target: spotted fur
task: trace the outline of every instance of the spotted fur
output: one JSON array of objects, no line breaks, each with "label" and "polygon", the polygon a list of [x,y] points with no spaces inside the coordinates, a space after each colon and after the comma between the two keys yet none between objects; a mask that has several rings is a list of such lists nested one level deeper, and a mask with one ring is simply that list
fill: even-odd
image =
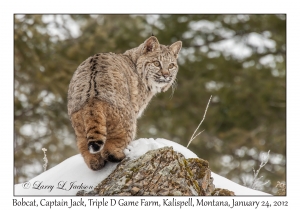
[{"label": "spotted fur", "polygon": [[129,142],[135,138],[137,118],[141,116],[153,96],[157,93],[166,91],[175,83],[176,75],[178,71],[177,58],[182,45],[181,41],[175,42],[170,46],[160,45],[156,37],[152,36],[140,45],[122,54],[106,53],[99,53],[85,60],[76,70],[70,82],[68,94],[68,111],[77,139],[77,145],[88,167],[94,170],[102,169],[107,161],[116,162],[121,161],[125,156],[123,152]]}]

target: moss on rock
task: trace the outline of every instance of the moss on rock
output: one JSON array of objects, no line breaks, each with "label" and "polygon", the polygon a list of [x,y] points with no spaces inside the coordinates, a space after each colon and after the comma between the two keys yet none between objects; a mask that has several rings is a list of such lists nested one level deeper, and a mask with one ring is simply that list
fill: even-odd
[{"label": "moss on rock", "polygon": [[213,180],[211,176],[211,172],[207,161],[202,159],[196,158],[185,159],[185,157],[180,153],[174,151],[172,147],[165,147],[155,150],[149,151],[145,154],[137,159],[131,160],[127,158],[120,162],[115,170],[92,191],[90,192],[78,192],[78,195],[158,195],[165,195],[174,196],[185,195],[189,196],[206,195],[210,195],[214,190]]}]

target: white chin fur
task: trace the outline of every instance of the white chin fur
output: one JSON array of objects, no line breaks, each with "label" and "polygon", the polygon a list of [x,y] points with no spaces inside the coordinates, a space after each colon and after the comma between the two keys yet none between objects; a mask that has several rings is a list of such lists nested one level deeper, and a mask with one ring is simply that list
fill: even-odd
[{"label": "white chin fur", "polygon": [[157,86],[152,86],[152,92],[155,93],[160,93],[162,88],[163,87],[160,87],[156,85]]},{"label": "white chin fur", "polygon": [[164,83],[162,82],[160,83],[156,83],[155,86],[161,88],[165,87],[168,83]]},{"label": "white chin fur", "polygon": [[163,90],[161,89],[169,84],[168,83],[162,82],[159,83],[159,82],[152,81],[150,82],[151,90],[154,94],[159,93]]}]

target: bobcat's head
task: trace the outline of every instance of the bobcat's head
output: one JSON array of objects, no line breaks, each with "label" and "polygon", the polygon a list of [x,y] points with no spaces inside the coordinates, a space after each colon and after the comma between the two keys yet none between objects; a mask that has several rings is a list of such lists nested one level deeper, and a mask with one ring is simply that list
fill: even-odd
[{"label": "bobcat's head", "polygon": [[139,46],[140,55],[137,60],[136,64],[138,73],[142,79],[147,85],[149,90],[155,93],[163,91],[166,92],[175,81],[178,70],[178,66],[177,62],[178,54],[182,46],[182,42],[178,41],[169,46],[161,45],[158,41],[156,37],[152,36],[146,40],[143,44]]}]

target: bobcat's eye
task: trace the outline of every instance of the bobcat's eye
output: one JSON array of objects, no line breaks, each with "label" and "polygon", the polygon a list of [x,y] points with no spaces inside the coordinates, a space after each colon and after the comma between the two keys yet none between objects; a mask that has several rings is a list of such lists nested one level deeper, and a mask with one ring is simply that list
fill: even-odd
[{"label": "bobcat's eye", "polygon": [[160,62],[158,61],[154,61],[153,64],[157,67],[161,66],[160,65]]},{"label": "bobcat's eye", "polygon": [[175,65],[172,63],[169,65],[169,69],[172,69]]}]

